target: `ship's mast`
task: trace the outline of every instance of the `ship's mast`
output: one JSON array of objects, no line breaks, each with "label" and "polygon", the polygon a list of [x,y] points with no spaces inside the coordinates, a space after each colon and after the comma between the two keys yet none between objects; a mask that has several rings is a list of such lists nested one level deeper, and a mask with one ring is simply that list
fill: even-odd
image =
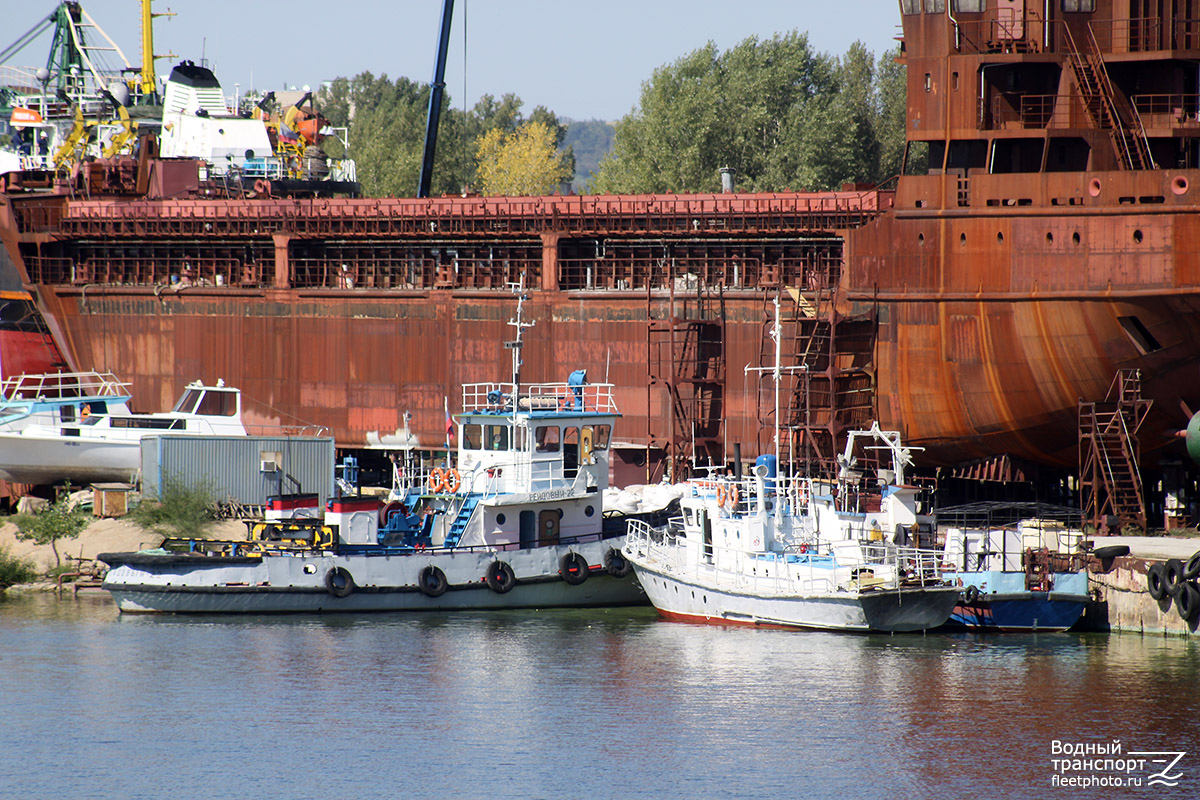
[{"label": "ship's mast", "polygon": [[515,317],[506,324],[516,329],[516,340],[505,342],[505,347],[512,350],[512,379],[514,395],[513,402],[514,422],[520,396],[520,371],[523,364],[521,353],[523,346],[523,333],[525,329],[534,327],[536,323],[523,321],[523,302],[529,298],[524,291],[524,274],[522,274],[521,279],[518,283],[508,283],[510,290],[517,294],[518,302]]},{"label": "ship's mast", "polygon": [[174,58],[173,54],[159,56],[154,54],[153,37],[153,18],[158,17],[164,17],[175,16],[171,11],[156,14],[152,12],[152,0],[141,0],[142,63],[139,77],[142,97],[153,98],[157,97],[157,83],[154,63],[157,58]]}]

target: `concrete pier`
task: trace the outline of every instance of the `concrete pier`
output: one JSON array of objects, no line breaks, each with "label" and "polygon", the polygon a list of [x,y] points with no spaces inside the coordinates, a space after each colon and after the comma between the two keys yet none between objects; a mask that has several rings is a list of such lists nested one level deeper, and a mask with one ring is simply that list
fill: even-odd
[{"label": "concrete pier", "polygon": [[1086,629],[1119,632],[1132,632],[1155,635],[1197,635],[1200,617],[1185,621],[1179,614],[1173,597],[1169,595],[1158,601],[1150,595],[1147,585],[1147,571],[1153,563],[1161,563],[1170,558],[1177,558],[1184,562],[1200,549],[1200,538],[1148,537],[1104,537],[1094,540],[1097,547],[1124,544],[1130,546],[1130,555],[1113,560],[1109,571],[1090,573],[1089,590],[1094,599],[1085,611],[1081,625]]}]

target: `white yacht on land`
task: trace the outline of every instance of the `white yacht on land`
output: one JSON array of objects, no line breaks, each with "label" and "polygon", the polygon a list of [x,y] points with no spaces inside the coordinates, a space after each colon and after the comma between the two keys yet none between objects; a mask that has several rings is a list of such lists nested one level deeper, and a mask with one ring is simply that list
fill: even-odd
[{"label": "white yacht on land", "polygon": [[332,612],[609,606],[646,602],[622,550],[625,530],[605,531],[602,494],[607,487],[612,426],[619,415],[610,384],[588,384],[584,371],[575,371],[567,382],[529,385],[519,382],[519,356],[514,352],[514,382],[464,385],[461,412],[456,415],[458,441],[456,465],[405,471],[404,480],[384,507],[373,496],[329,499],[323,518],[265,521],[255,525],[249,542],[169,541],[161,551],[100,554],[111,567],[103,584],[123,612]]},{"label": "white yacht on land", "polygon": [[241,392],[220,382],[209,386],[198,381],[187,385],[171,412],[138,414],[129,411],[130,387],[110,373],[84,372],[20,375],[0,382],[0,479],[27,484],[44,484],[67,480],[80,485],[103,481],[130,481],[140,469],[140,444],[142,437],[167,433],[206,436],[245,436],[247,432],[241,420]]},{"label": "white yacht on land", "polygon": [[[681,502],[682,516],[659,530],[632,520],[624,550],[649,598],[663,617],[679,621],[858,631],[917,631],[936,627],[947,621],[959,598],[959,589],[946,584],[939,575],[940,552],[916,546],[932,543],[932,524],[916,511],[917,488],[904,484],[904,469],[910,458],[897,433],[881,431],[875,423],[869,431],[851,432],[836,480],[776,475],[776,456],[760,456],[752,474],[690,480]],[[853,452],[860,443],[891,456],[891,467],[866,474]]]}]

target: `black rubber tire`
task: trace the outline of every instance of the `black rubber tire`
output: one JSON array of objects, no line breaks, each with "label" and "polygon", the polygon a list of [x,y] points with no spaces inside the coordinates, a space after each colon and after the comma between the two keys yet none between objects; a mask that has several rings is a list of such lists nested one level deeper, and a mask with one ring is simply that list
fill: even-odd
[{"label": "black rubber tire", "polygon": [[353,593],[356,587],[351,573],[344,567],[336,566],[329,569],[325,575],[325,585],[328,592],[335,598],[344,598]]},{"label": "black rubber tire", "polygon": [[560,558],[560,577],[570,585],[580,585],[587,580],[589,573],[589,566],[586,558],[576,552],[569,552]]},{"label": "black rubber tire", "polygon": [[1112,545],[1099,548],[1092,551],[1092,555],[1098,559],[1105,560],[1128,555],[1130,551],[1129,547],[1125,545]]},{"label": "black rubber tire", "polygon": [[1200,551],[1196,551],[1187,561],[1184,568],[1184,578],[1188,580],[1193,580],[1200,576]]},{"label": "black rubber tire", "polygon": [[510,565],[505,562],[497,560],[490,564],[485,575],[485,581],[490,589],[499,594],[508,593],[516,584],[515,575]]},{"label": "black rubber tire", "polygon": [[615,548],[609,548],[605,554],[604,559],[604,566],[607,573],[612,576],[618,578],[623,578],[628,576],[632,571],[633,567],[623,553]]},{"label": "black rubber tire", "polygon": [[962,594],[963,603],[967,605],[975,605],[979,599],[979,592],[978,587],[971,585],[965,588]]},{"label": "black rubber tire", "polygon": [[441,569],[433,565],[427,565],[420,572],[418,578],[418,587],[421,593],[431,598],[440,597],[448,588],[447,578]]},{"label": "black rubber tire", "polygon": [[1163,566],[1163,573],[1164,583],[1168,592],[1173,595],[1180,591],[1185,582],[1184,573],[1184,564],[1180,559],[1172,558],[1167,560]]},{"label": "black rubber tire", "polygon": [[1147,588],[1149,593],[1154,600],[1160,601],[1168,595],[1168,591],[1163,574],[1163,566],[1157,562],[1149,566],[1147,570]]},{"label": "black rubber tire", "polygon": [[1180,618],[1189,623],[1200,610],[1200,590],[1193,583],[1187,582],[1182,584],[1175,596],[1176,607]]}]

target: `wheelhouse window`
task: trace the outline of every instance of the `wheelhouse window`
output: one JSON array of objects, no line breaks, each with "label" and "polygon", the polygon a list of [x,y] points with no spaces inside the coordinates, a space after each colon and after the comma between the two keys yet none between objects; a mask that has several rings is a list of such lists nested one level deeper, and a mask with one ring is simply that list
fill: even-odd
[{"label": "wheelhouse window", "polygon": [[954,0],[953,5],[954,11],[960,13],[978,13],[986,10],[986,0]]},{"label": "wheelhouse window", "polygon": [[901,0],[901,9],[903,14],[917,14],[921,12],[922,0]]},{"label": "wheelhouse window", "polygon": [[507,451],[509,448],[509,427],[505,425],[491,425],[485,427],[485,440],[487,449],[494,451]]},{"label": "wheelhouse window", "polygon": [[1065,12],[1082,12],[1089,13],[1095,11],[1095,0],[1062,0],[1062,10]]},{"label": "wheelhouse window", "polygon": [[559,428],[556,426],[540,426],[535,429],[535,450],[538,452],[557,452],[559,449]]},{"label": "wheelhouse window", "polygon": [[944,13],[946,8],[945,4],[945,0],[925,0],[925,9],[926,13]]},{"label": "wheelhouse window", "polygon": [[209,416],[235,416],[237,412],[236,394],[232,392],[214,391],[206,391],[197,408],[197,414]]},{"label": "wheelhouse window", "polygon": [[480,450],[482,439],[482,426],[478,424],[465,424],[461,426],[461,437],[463,449],[470,450]]},{"label": "wheelhouse window", "polygon": [[194,411],[202,393],[200,390],[187,390],[177,403],[173,410],[182,413],[191,413]]},{"label": "wheelhouse window", "polygon": [[607,424],[603,424],[595,426],[595,433],[593,439],[593,450],[607,450],[610,442],[611,426]]}]

